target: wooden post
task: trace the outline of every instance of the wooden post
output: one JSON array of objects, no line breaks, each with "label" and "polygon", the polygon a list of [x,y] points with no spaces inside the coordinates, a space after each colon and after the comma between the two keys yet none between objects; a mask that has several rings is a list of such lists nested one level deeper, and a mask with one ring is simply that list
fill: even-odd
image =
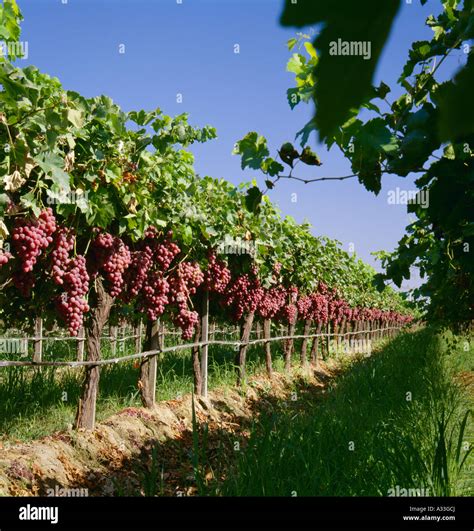
[{"label": "wooden post", "polygon": [[[290,339],[285,340],[285,372],[290,372],[291,366],[291,359],[294,345],[294,341],[291,337]],[[295,334],[296,322],[296,318],[294,323],[288,325],[287,332],[287,336],[292,336]]]},{"label": "wooden post", "polygon": [[290,373],[291,365],[291,358],[293,354],[293,349],[295,342],[291,336],[295,336],[296,324],[299,318],[297,313],[295,317],[295,322],[288,325],[288,335],[291,337],[285,341],[285,371]]},{"label": "wooden post", "polygon": [[246,375],[245,365],[246,361],[246,355],[248,346],[247,344],[250,338],[254,317],[254,312],[249,312],[245,317],[244,324],[242,325],[241,342],[236,358],[236,363],[238,374],[237,382],[239,386],[244,383]]},{"label": "wooden post", "polygon": [[[310,356],[312,361],[316,366],[317,364],[318,353],[319,341],[319,337],[316,335],[313,339]],[[320,320],[317,325],[316,334],[320,334],[321,333],[322,323]]]},{"label": "wooden post", "polygon": [[333,336],[334,340],[333,338],[332,344],[335,346],[336,354],[337,354],[339,343],[338,345],[339,335],[338,337],[339,329],[339,325],[336,320],[334,325]]},{"label": "wooden post", "polygon": [[[268,375],[271,379],[273,374],[272,365],[271,344],[268,340],[268,342],[264,343],[265,353],[266,369]],[[264,339],[269,340],[271,337],[271,319],[265,319],[263,323]]]},{"label": "wooden post", "polygon": [[134,328],[135,342],[135,353],[141,353],[142,351],[142,323],[141,319],[138,325]]},{"label": "wooden post", "polygon": [[262,335],[262,329],[260,321],[257,321],[256,324],[256,339],[261,339]]},{"label": "wooden post", "polygon": [[[102,280],[99,276],[96,280],[96,292],[91,294],[91,310],[86,324],[87,356],[88,361],[98,361],[101,357],[101,348],[100,341],[103,329],[109,317],[114,300],[104,289]],[[75,428],[95,429],[96,402],[100,377],[100,367],[97,365],[91,365],[86,367],[84,385],[77,412],[75,422]]]},{"label": "wooden post", "polygon": [[216,323],[217,322],[213,321],[210,323],[209,330],[209,336],[210,340],[214,340],[215,339],[216,327]]},{"label": "wooden post", "polygon": [[84,359],[85,336],[85,330],[82,326],[79,330],[78,334],[79,336],[77,344],[77,361],[83,361]]},{"label": "wooden post", "polygon": [[[194,385],[194,392],[196,395],[200,395],[202,391],[202,381],[200,359],[200,348],[195,345],[192,349],[192,361],[193,365]],[[197,343],[201,341],[201,331],[202,321],[203,320],[199,319],[196,325],[194,336],[194,343]]]},{"label": "wooden post", "polygon": [[327,348],[326,352],[326,356],[329,357],[330,355],[330,350],[331,332],[331,323],[332,322],[328,321],[326,329],[327,334],[326,339],[326,348]]},{"label": "wooden post", "polygon": [[337,343],[338,345],[338,352],[341,348],[341,345],[345,338],[344,333],[345,335],[346,325],[346,317],[343,317],[341,325],[339,329],[340,337],[339,335]]},{"label": "wooden post", "polygon": [[117,344],[118,330],[117,326],[111,326],[109,327],[109,331],[111,350],[112,356],[116,356],[117,350]]},{"label": "wooden post", "polygon": [[[157,366],[157,358],[158,354],[155,354],[142,359],[140,367],[140,378],[138,384],[143,405],[150,408],[155,405],[156,386]],[[152,321],[148,319],[147,324],[145,347],[145,352],[158,350],[161,348],[160,343],[160,324],[159,320]]]},{"label": "wooden post", "polygon": [[34,349],[33,362],[42,362],[42,340],[43,326],[43,322],[41,317],[37,317],[35,320],[35,332]]},{"label": "wooden post", "polygon": [[201,385],[201,394],[204,398],[208,396],[208,351],[209,331],[209,295],[207,289],[203,297],[201,319],[201,341],[207,344],[202,346],[201,353],[201,376],[202,380]]},{"label": "wooden post", "polygon": [[159,348],[162,349],[165,347],[166,327],[166,326],[165,322],[160,321],[159,330]]},{"label": "wooden post", "polygon": [[[301,348],[301,354],[300,358],[302,367],[305,367],[307,364],[307,347],[309,339],[307,338],[303,338]],[[306,319],[305,322],[303,333],[304,336],[309,335],[311,330],[312,320],[310,319]]]}]

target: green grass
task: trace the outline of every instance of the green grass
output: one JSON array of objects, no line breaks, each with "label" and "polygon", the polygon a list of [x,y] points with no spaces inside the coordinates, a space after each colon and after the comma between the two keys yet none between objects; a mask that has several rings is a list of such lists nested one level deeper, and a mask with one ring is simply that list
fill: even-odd
[{"label": "green grass", "polygon": [[320,496],[387,496],[392,489],[424,489],[429,496],[473,495],[473,457],[466,449],[473,446],[473,423],[468,411],[472,406],[472,396],[453,379],[455,372],[473,370],[472,345],[471,352],[464,350],[467,341],[446,334],[442,337],[428,330],[412,334],[402,334],[371,357],[355,363],[340,377],[334,380],[326,392],[319,396],[301,384],[296,403],[275,403],[272,411],[263,413],[253,426],[248,444],[227,472],[227,480],[217,488],[215,494],[233,495]]},{"label": "green grass", "polygon": [[[43,367],[38,369],[18,367],[0,368],[0,441],[7,442],[32,440],[65,429],[74,422],[78,400],[80,396],[83,379],[83,371],[79,369]],[[139,369],[134,368],[132,361],[104,367],[101,372],[100,388],[97,406],[97,420],[102,420],[126,407],[140,407],[141,403],[137,387]],[[193,390],[193,374],[190,350],[184,350],[173,353],[166,353],[158,365],[156,399],[160,401],[174,399]],[[230,347],[211,346],[209,350],[209,389],[224,386],[235,386],[236,374],[233,363],[235,352]],[[43,360],[74,360],[75,352],[68,342],[50,342],[43,354]],[[264,359],[257,347],[251,347],[248,352],[247,372],[251,375],[264,370]],[[125,343],[125,348],[117,352],[117,356],[133,353],[134,343],[132,339]],[[104,359],[112,357],[109,343],[105,340],[102,355]],[[281,355],[275,347],[276,367],[282,367]],[[181,340],[170,335],[167,339],[167,346]]]},{"label": "green grass", "polygon": [[[465,449],[474,442],[474,425],[467,412],[472,406],[472,399],[452,376],[473,370],[472,348],[466,340],[447,334],[441,335],[425,330],[413,334],[402,334],[392,341],[383,343],[383,348],[371,357],[351,362],[341,354],[331,353],[342,361],[343,373],[329,383],[323,394],[303,379],[293,381],[298,398],[295,402],[274,400],[270,411],[256,409],[249,442],[237,453],[225,459],[227,480],[217,486],[201,485],[201,493],[223,495],[331,495],[342,496],[365,495],[387,495],[392,488],[409,489],[424,489],[431,495],[474,495],[472,476],[473,458]],[[0,441],[30,440],[64,429],[73,422],[82,383],[82,371],[71,369],[1,368],[0,373]],[[99,421],[127,407],[141,405],[137,389],[138,370],[129,362],[106,367],[102,370],[96,416]],[[160,362],[157,383],[157,401],[166,400],[193,391],[192,365],[189,351],[165,354]],[[235,352],[229,347],[212,346],[210,350],[209,387],[234,386],[236,377],[233,361]],[[249,348],[247,369],[249,376],[264,371],[264,355],[258,347]],[[201,437],[192,441],[195,473],[206,470],[206,452]],[[56,342],[45,354],[45,359],[73,359],[74,351]],[[162,489],[156,482],[159,475],[152,456],[150,478],[144,478],[144,493],[159,493]],[[281,349],[274,356],[276,370],[284,370]],[[119,354],[132,353],[134,344],[131,340]],[[111,357],[110,349],[105,341],[103,357]],[[167,345],[178,340],[170,336]],[[295,344],[295,359],[299,350]]]}]

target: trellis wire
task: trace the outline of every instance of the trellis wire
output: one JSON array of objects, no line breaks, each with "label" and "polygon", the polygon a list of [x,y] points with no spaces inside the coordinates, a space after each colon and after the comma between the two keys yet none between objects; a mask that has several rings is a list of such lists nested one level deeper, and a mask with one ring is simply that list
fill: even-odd
[{"label": "trellis wire", "polygon": [[[302,335],[290,335],[251,340],[247,342],[237,341],[213,340],[209,340],[205,342],[185,343],[164,348],[115,358],[93,361],[79,361],[69,362],[63,361],[53,362],[43,361],[39,362],[29,361],[0,361],[0,367],[19,366],[29,366],[33,367],[50,366],[63,366],[70,367],[93,366],[110,365],[119,363],[125,361],[135,360],[170,352],[198,347],[217,345],[239,347],[245,345],[253,345],[292,339],[309,339],[317,337],[339,337],[377,332],[391,330],[400,330],[401,327],[388,327],[369,330],[362,330],[343,333],[325,333]],[[80,338],[64,338],[78,340]],[[44,339],[53,339],[51,338],[41,338]],[[62,338],[55,338],[59,340]]]}]

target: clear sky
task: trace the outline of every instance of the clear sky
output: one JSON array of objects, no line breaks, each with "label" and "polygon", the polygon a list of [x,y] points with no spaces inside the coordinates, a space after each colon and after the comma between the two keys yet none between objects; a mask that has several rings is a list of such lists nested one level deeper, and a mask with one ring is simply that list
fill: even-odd
[{"label": "clear sky", "polygon": [[[108,95],[125,110],[161,108],[167,115],[188,112],[194,126],[212,125],[217,128],[218,139],[193,148],[198,174],[226,178],[236,184],[256,177],[263,184],[262,176],[256,171],[241,171],[239,158],[231,155],[234,143],[250,131],[257,131],[268,138],[270,148],[276,148],[286,141],[293,141],[295,133],[311,118],[312,106],[301,104],[292,112],[286,100],[286,90],[293,85],[293,75],[285,71],[289,54],[285,42],[299,30],[281,27],[278,22],[283,6],[283,0],[182,0],[181,4],[174,0],[17,0],[24,15],[22,40],[28,41],[28,59],[19,63],[30,63],[61,80],[65,88],[77,91],[86,96]],[[338,239],[347,248],[352,242],[358,255],[373,265],[372,250],[393,250],[408,223],[406,206],[387,204],[387,192],[397,187],[406,190],[413,189],[413,178],[384,177],[382,190],[378,197],[368,192],[355,180],[309,184],[288,181],[279,183],[269,196],[284,212],[300,221],[309,220],[315,233]],[[383,81],[394,88],[412,41],[431,38],[432,31],[423,23],[429,14],[439,10],[439,1],[431,0],[423,8],[418,0],[405,0],[381,59],[375,82]],[[336,149],[328,153],[313,137],[312,143],[323,162],[322,168],[300,170],[300,176],[338,176],[352,173],[348,164]],[[456,55],[446,67],[451,72],[458,67]],[[177,93],[183,94],[183,103],[176,103]],[[234,54],[234,44],[240,44],[240,54]],[[125,53],[119,53],[121,45],[125,45]]]}]

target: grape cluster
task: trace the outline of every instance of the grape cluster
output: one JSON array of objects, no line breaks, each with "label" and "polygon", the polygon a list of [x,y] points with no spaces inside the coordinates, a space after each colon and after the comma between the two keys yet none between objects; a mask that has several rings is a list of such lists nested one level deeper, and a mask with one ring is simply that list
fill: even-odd
[{"label": "grape cluster", "polygon": [[300,318],[305,320],[307,319],[311,319],[312,317],[311,312],[312,314],[312,301],[310,296],[304,296],[299,298],[296,305],[297,305],[298,314]]},{"label": "grape cluster", "polygon": [[194,295],[196,293],[196,289],[204,282],[204,274],[197,263],[187,262],[181,262],[178,267],[178,268],[170,277],[170,287],[171,301],[180,304],[187,301],[188,296]]},{"label": "grape cluster", "polygon": [[40,213],[37,219],[31,219],[21,218],[17,220],[12,233],[13,246],[20,261],[20,265],[22,272],[27,273],[31,272],[39,256],[49,245],[53,240],[52,235],[56,230],[56,221],[53,212],[51,208],[47,208]]},{"label": "grape cluster", "polygon": [[395,311],[386,311],[376,308],[355,307],[346,309],[346,318],[352,322],[381,320],[385,323],[389,322],[393,322],[397,324],[406,324],[412,321],[413,317],[401,314]]},{"label": "grape cluster", "polygon": [[69,260],[67,271],[64,271],[61,280],[64,287],[64,291],[57,301],[58,312],[65,321],[69,331],[72,336],[76,336],[83,323],[83,314],[89,311],[89,307],[85,298],[89,288],[89,277],[84,256],[79,255],[74,258]]},{"label": "grape cluster", "polygon": [[313,293],[309,296],[311,300],[311,309],[309,313],[314,321],[322,323],[326,323],[329,317],[328,300],[326,296],[323,293],[317,292]]},{"label": "grape cluster", "polygon": [[175,272],[171,275],[169,280],[170,286],[170,301],[176,305],[177,311],[175,318],[173,320],[174,324],[182,329],[182,339],[189,339],[192,337],[195,327],[199,319],[198,313],[188,309],[188,298],[196,293],[197,288],[204,282],[204,274],[197,263],[185,262],[181,262]]},{"label": "grape cluster", "polygon": [[173,231],[168,231],[164,240],[160,242],[158,237],[159,235],[158,231],[154,226],[150,226],[145,232],[144,236],[146,244],[150,247],[153,253],[153,258],[159,269],[164,273],[168,270],[175,257],[179,254],[181,250],[178,245],[172,242]]},{"label": "grape cluster", "polygon": [[8,263],[11,258],[12,260],[12,254],[8,252],[3,252],[5,251],[0,250],[0,268]]},{"label": "grape cluster", "polygon": [[292,303],[288,304],[286,304],[281,310],[279,316],[281,321],[282,321],[291,325],[296,323],[297,318],[298,314],[298,310],[296,305]]},{"label": "grape cluster", "polygon": [[124,291],[122,293],[122,297],[126,302],[130,302],[133,298],[137,297],[145,284],[147,280],[148,273],[152,267],[153,263],[153,250],[148,246],[146,246],[142,249],[131,253],[131,262],[124,275],[125,285]]},{"label": "grape cluster", "polygon": [[180,252],[180,248],[174,243],[168,239],[167,239],[157,245],[154,250],[154,257],[161,271],[166,272],[169,268],[171,264],[174,259]]},{"label": "grape cluster", "polygon": [[144,237],[145,239],[149,239],[153,240],[157,237],[158,233],[157,228],[152,225],[145,230]]},{"label": "grape cluster", "polygon": [[195,328],[199,320],[199,316],[197,312],[189,310],[187,309],[180,309],[173,321],[174,324],[179,327],[182,331],[182,339],[187,340],[191,339],[193,336]]},{"label": "grape cluster", "polygon": [[251,277],[247,274],[243,274],[235,279],[230,285],[224,299],[224,304],[232,309],[233,315],[236,320],[240,320],[245,313],[250,313],[256,311],[264,294],[264,291],[260,285],[260,283],[256,277]]},{"label": "grape cluster", "polygon": [[287,291],[290,303],[291,304],[296,304],[298,298],[298,294],[299,292],[297,287],[293,286],[291,286]]},{"label": "grape cluster", "polygon": [[52,276],[55,283],[59,285],[63,285],[63,277],[68,269],[70,260],[70,252],[74,249],[75,238],[74,234],[67,228],[60,228],[55,234],[53,243],[54,247],[51,254],[52,266]]},{"label": "grape cluster", "polygon": [[289,324],[295,324],[298,314],[297,302],[298,298],[298,290],[295,286],[291,286],[285,290],[285,302],[278,313],[277,318],[283,322]]},{"label": "grape cluster", "polygon": [[223,294],[231,279],[231,272],[223,261],[218,259],[215,253],[211,252],[208,258],[208,267],[205,276],[205,283],[207,291],[222,294]]},{"label": "grape cluster", "polygon": [[169,294],[169,284],[159,271],[149,272],[143,284],[142,291],[143,297],[139,304],[139,308],[147,313],[148,318],[151,320],[156,320],[164,313],[166,305],[169,303],[168,292]]},{"label": "grape cluster", "polygon": [[260,316],[264,319],[274,319],[286,302],[286,292],[283,288],[279,287],[273,287],[264,291],[260,299],[257,311]]},{"label": "grape cluster", "polygon": [[31,294],[31,291],[35,284],[35,278],[34,274],[30,271],[25,273],[25,272],[21,270],[13,273],[12,277],[14,286],[17,288],[21,295],[25,298],[29,298]]},{"label": "grape cluster", "polygon": [[121,239],[108,233],[101,232],[97,235],[92,244],[92,249],[94,260],[92,265],[93,277],[100,271],[108,283],[108,292],[113,297],[118,296],[122,291],[124,284],[124,273],[131,263],[131,254],[129,249]]}]

